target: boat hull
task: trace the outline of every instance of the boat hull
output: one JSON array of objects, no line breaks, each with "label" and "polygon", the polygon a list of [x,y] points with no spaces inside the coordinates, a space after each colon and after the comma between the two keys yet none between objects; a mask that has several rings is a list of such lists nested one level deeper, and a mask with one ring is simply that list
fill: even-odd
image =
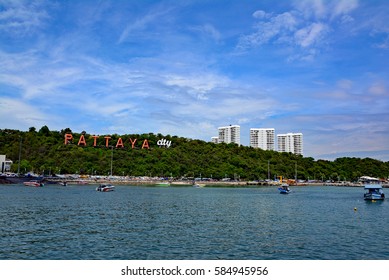
[{"label": "boat hull", "polygon": [[43,177],[27,176],[18,176],[12,177],[4,176],[3,178],[5,183],[12,184],[20,184],[31,181],[36,180],[40,181],[44,178]]},{"label": "boat hull", "polygon": [[383,200],[385,199],[385,195],[383,193],[381,194],[365,194],[364,196],[364,200],[370,200],[368,201],[377,200]]},{"label": "boat hull", "polygon": [[378,200],[384,200],[385,196],[385,195],[382,190],[382,186],[381,185],[373,184],[367,184],[366,186],[365,184],[365,189],[364,200],[371,200],[369,201]]},{"label": "boat hull", "polygon": [[37,187],[42,187],[45,185],[41,182],[37,182],[29,181],[28,182],[24,182],[25,187],[26,186]]},{"label": "boat hull", "polygon": [[114,191],[114,188],[101,188],[103,189],[97,191],[106,192]]},{"label": "boat hull", "polygon": [[170,185],[170,183],[166,182],[167,183],[163,182],[161,183],[157,183],[156,186],[165,187],[169,187]]},{"label": "boat hull", "polygon": [[277,189],[280,191],[280,194],[288,194],[292,191],[289,189],[289,187],[284,186]]},{"label": "boat hull", "polygon": [[284,190],[280,190],[280,194],[289,194],[290,192],[291,191]]},{"label": "boat hull", "polygon": [[110,192],[115,190],[115,187],[111,185],[101,185],[95,189],[97,190],[95,191],[104,192]]}]

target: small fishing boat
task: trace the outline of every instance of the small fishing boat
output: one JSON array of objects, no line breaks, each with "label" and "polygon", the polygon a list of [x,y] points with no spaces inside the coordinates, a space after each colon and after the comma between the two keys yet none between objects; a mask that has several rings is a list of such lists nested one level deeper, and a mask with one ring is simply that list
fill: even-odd
[{"label": "small fishing boat", "polygon": [[375,200],[384,200],[385,196],[383,192],[382,187],[380,184],[368,184],[363,188],[365,189],[364,200],[374,201]]},{"label": "small fishing boat", "polygon": [[44,185],[41,181],[31,180],[29,181],[27,181],[23,183],[26,186],[41,187],[45,186]]},{"label": "small fishing boat", "polygon": [[280,194],[289,194],[291,191],[288,184],[284,183],[277,189],[280,191]]},{"label": "small fishing boat", "polygon": [[197,188],[201,188],[205,187],[205,184],[195,183],[194,182],[193,187]]},{"label": "small fishing boat", "polygon": [[115,189],[115,187],[113,185],[109,184],[100,184],[96,189],[96,191],[103,192],[107,192],[114,191]]}]

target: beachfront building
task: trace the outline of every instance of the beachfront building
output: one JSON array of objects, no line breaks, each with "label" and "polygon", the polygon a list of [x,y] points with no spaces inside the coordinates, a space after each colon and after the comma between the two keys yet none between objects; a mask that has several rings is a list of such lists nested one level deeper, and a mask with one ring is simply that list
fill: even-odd
[{"label": "beachfront building", "polygon": [[12,160],[10,160],[6,159],[6,155],[0,155],[0,173],[10,172],[12,163],[13,163]]},{"label": "beachfront building", "polygon": [[215,137],[211,137],[211,142],[216,144],[220,143],[218,141],[218,137],[217,136]]},{"label": "beachfront building", "polygon": [[275,129],[273,128],[251,128],[250,131],[250,147],[263,149],[264,150],[275,150]]},{"label": "beachfront building", "polygon": [[303,155],[303,134],[301,133],[289,133],[285,134],[279,134],[277,135],[278,149],[279,152],[288,152],[299,155]]},{"label": "beachfront building", "polygon": [[235,143],[239,145],[240,145],[240,126],[238,125],[228,125],[230,126],[220,127],[218,129],[219,134],[218,139],[218,143]]}]

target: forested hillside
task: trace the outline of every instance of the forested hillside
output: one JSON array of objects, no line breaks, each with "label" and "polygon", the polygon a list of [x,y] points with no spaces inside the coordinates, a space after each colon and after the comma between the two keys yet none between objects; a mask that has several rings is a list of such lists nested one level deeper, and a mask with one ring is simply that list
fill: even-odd
[{"label": "forested hillside", "polygon": [[[12,171],[16,172],[18,167],[19,151],[21,160],[20,169],[21,173],[32,171],[39,174],[81,174],[108,175],[111,171],[111,161],[113,175],[180,177],[198,177],[219,179],[224,178],[247,180],[259,180],[281,176],[294,179],[297,170],[297,178],[303,180],[355,180],[362,175],[384,178],[389,177],[389,162],[384,162],[368,158],[339,158],[334,161],[316,160],[311,158],[235,145],[236,144],[215,144],[208,142],[167,135],[155,134],[151,133],[138,135],[110,135],[108,146],[103,134],[97,139],[86,132],[77,133],[68,128],[60,131],[50,131],[47,126],[43,126],[38,132],[33,126],[26,132],[16,130],[4,129],[0,130],[0,154],[4,154],[13,161]],[[158,146],[158,140],[171,141],[171,147]],[[73,138],[69,143],[65,144],[65,134],[71,134]],[[79,145],[81,134],[85,140],[84,144]],[[123,141],[121,146],[119,138]]]}]

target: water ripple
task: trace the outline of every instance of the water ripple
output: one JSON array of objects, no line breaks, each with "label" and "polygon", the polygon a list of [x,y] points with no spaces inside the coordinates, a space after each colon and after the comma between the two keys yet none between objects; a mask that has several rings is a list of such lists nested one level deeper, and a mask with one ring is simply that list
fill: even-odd
[{"label": "water ripple", "polygon": [[70,187],[48,186],[41,188],[29,188],[22,186],[0,186],[1,209],[0,259],[304,259],[388,259],[389,210],[388,202],[368,203],[362,200],[363,190],[358,188],[310,187],[298,188],[288,196],[279,195],[275,188],[244,188],[240,189],[218,188],[165,188],[118,186],[116,191],[111,193],[97,193],[92,186],[74,186]]}]

